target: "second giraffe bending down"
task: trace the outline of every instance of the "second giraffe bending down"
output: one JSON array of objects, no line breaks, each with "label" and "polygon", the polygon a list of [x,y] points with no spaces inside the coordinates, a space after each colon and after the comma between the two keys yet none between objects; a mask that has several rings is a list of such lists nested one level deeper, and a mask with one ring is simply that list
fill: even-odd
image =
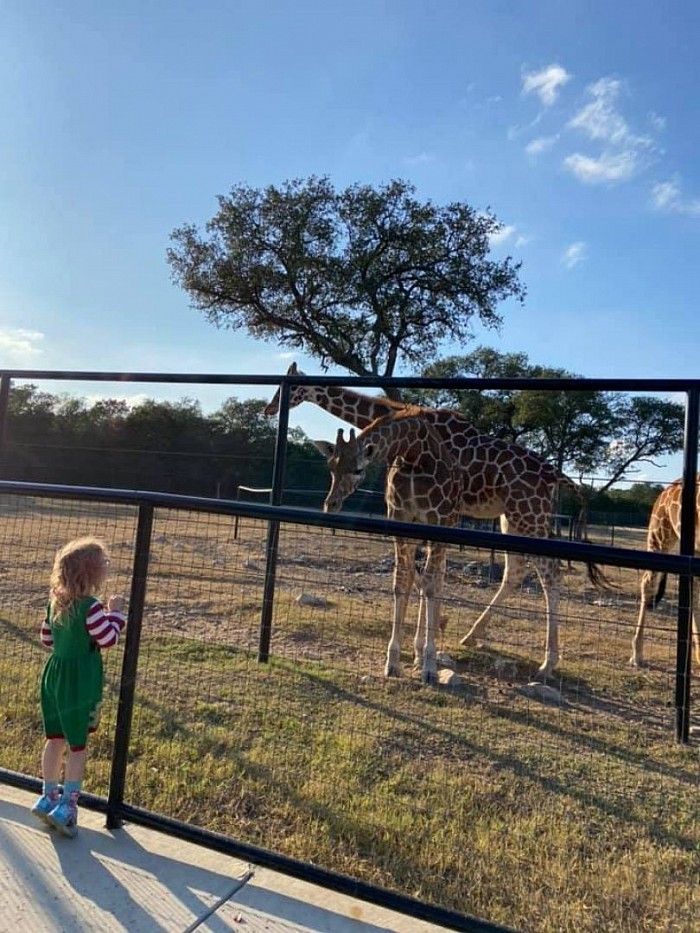
[{"label": "second giraffe bending down", "polygon": [[[414,415],[398,413],[394,417],[381,419],[367,428],[357,437],[352,429],[349,442],[344,442],[343,431],[339,430],[335,446],[321,441],[314,443],[328,459],[331,476],[331,486],[324,504],[324,511],[339,511],[347,497],[357,488],[368,465],[373,461],[391,463],[387,484],[386,503],[389,518],[400,521],[454,526],[458,521],[462,496],[463,473],[456,460],[444,448],[439,435],[428,420]],[[423,683],[434,683],[437,679],[436,628],[439,623],[442,592],[445,573],[446,545],[428,541],[425,563],[419,578],[421,610],[414,640],[415,665],[420,668]],[[416,572],[417,540],[394,538],[395,556],[393,583],[393,622],[385,670],[387,676],[400,675],[401,630]]]},{"label": "second giraffe bending down", "polygon": [[[680,537],[682,480],[678,479],[660,493],[653,505],[647,531],[647,550],[662,553],[666,553],[677,547]],[[632,644],[631,666],[640,666],[644,664],[643,649],[645,619],[647,610],[655,608],[664,596],[667,576],[647,569],[642,576],[640,590],[640,604],[638,620]],[[696,506],[695,549],[700,552],[700,476],[696,483]],[[695,613],[693,611],[692,622],[696,661],[700,666],[700,634]]]},{"label": "second giraffe bending down", "polygon": [[[578,491],[576,485],[525,448],[482,435],[455,412],[442,409],[409,409],[379,419],[345,444],[340,431],[335,447],[322,441],[315,444],[329,460],[333,483],[326,503],[329,510],[337,509],[362,480],[367,466],[374,460],[396,458],[387,477],[386,497],[391,515],[394,510],[393,501],[409,501],[404,511],[411,512],[410,496],[416,495],[415,473],[420,477],[424,494],[430,490],[432,479],[426,467],[434,462],[452,471],[454,463],[460,468],[460,500],[455,504],[458,512],[476,518],[500,517],[502,532],[548,538],[551,532],[551,519],[559,486],[568,485]],[[538,672],[545,678],[553,671],[559,660],[558,642],[559,561],[551,558],[531,557],[543,589],[546,611],[546,637],[545,658]],[[521,554],[506,554],[503,578],[500,588],[460,643],[469,644],[482,634],[492,611],[520,585],[527,573],[526,556]],[[413,437],[410,460],[386,439],[401,424],[429,425],[432,431],[422,433],[426,446],[422,452],[417,435]],[[399,639],[406,599],[405,593],[395,612],[394,635]],[[588,563],[589,578],[597,586],[606,586],[605,579],[596,566]],[[398,658],[389,657],[386,674],[398,674]],[[398,483],[402,492],[394,491]]]}]

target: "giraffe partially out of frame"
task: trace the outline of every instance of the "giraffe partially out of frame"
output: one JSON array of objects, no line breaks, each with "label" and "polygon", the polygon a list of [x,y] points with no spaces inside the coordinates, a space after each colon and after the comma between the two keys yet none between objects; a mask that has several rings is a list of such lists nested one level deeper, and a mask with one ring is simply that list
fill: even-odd
[{"label": "giraffe partially out of frame", "polygon": [[[672,483],[661,492],[653,504],[647,530],[647,550],[666,554],[677,547],[680,539],[681,499],[683,485],[681,478]],[[640,589],[640,603],[638,619],[632,645],[631,665],[641,667],[644,663],[643,653],[645,620],[647,610],[654,610],[665,594],[667,575],[648,570],[642,574]],[[700,476],[696,482],[696,503],[695,550],[700,552]],[[695,612],[693,611],[692,622],[696,661],[700,666],[700,636]]]}]

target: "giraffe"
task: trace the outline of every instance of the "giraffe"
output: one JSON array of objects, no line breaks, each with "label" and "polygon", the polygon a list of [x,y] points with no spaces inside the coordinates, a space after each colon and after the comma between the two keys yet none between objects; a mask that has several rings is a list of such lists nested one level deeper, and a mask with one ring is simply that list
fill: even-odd
[{"label": "giraffe", "polygon": [[[653,505],[647,531],[647,550],[663,553],[670,552],[678,543],[680,539],[681,497],[683,487],[682,479],[677,479],[659,494]],[[664,596],[666,585],[666,575],[647,570],[643,573],[640,588],[640,606],[637,624],[632,643],[631,665],[636,667],[644,665],[643,652],[644,628],[647,609],[655,609]],[[698,476],[696,486],[696,510],[695,549],[700,552],[700,476]],[[695,614],[693,611],[692,622],[696,661],[700,666],[700,634]]]},{"label": "giraffe", "polygon": [[[551,519],[559,487],[566,485],[581,493],[575,483],[526,448],[481,434],[458,413],[447,409],[430,409],[411,406],[398,410],[392,406],[392,411],[363,429],[359,436],[350,442],[355,456],[339,456],[339,437],[334,448],[326,442],[315,442],[317,447],[328,459],[333,476],[333,484],[345,491],[343,499],[359,486],[371,457],[366,452],[369,437],[370,448],[376,457],[373,432],[389,430],[391,423],[414,419],[427,422],[432,427],[431,438],[439,439],[445,460],[455,460],[462,472],[462,490],[459,512],[474,518],[499,518],[503,533],[548,537],[551,532]],[[545,658],[539,669],[538,675],[546,680],[559,661],[558,638],[559,562],[552,558],[532,557],[542,587],[546,612],[546,635]],[[463,645],[473,643],[483,632],[493,611],[522,583],[527,571],[526,555],[506,553],[501,587],[461,641]],[[387,474],[386,499],[390,510],[394,500],[403,496],[394,490],[397,483],[410,490],[414,464],[399,454]],[[609,585],[595,564],[588,563],[590,582],[601,588]],[[387,658],[385,673],[389,676],[399,673],[393,654]],[[400,639],[401,620],[395,617],[392,641]],[[329,494],[328,502],[335,503],[335,496]]]},{"label": "giraffe", "polygon": [[[418,412],[418,407],[389,399],[383,396],[373,397],[339,387],[325,386],[296,386],[291,387],[289,398],[289,409],[296,407],[306,401],[311,402],[336,417],[360,429],[365,428],[381,417],[410,409]],[[273,417],[279,413],[280,392],[279,388],[263,411],[266,416]],[[422,614],[426,605],[421,599],[416,631],[419,632],[423,626]],[[287,371],[287,375],[304,375],[293,361]],[[440,614],[439,626],[444,632],[447,622],[446,617]]]},{"label": "giraffe", "polygon": [[[335,445],[322,441],[313,442],[327,458],[331,474],[331,487],[324,503],[324,512],[339,511],[344,501],[358,486],[368,465],[373,461],[390,463],[386,497],[388,517],[393,520],[454,526],[459,518],[463,487],[464,473],[430,421],[408,409],[374,421],[358,435],[351,429],[349,442],[345,442],[341,427]],[[440,620],[440,608],[446,561],[446,545],[428,541],[425,562],[419,580],[421,609],[414,639],[414,666],[419,669],[423,683],[433,683],[437,681],[436,628]],[[395,537],[394,544],[395,554],[393,584],[393,621],[385,669],[386,676],[397,676],[400,672],[401,632],[409,595],[415,582],[417,541]]]},{"label": "giraffe", "polygon": [[[409,415],[426,419],[437,433],[445,451],[449,451],[465,473],[461,513],[472,518],[500,518],[501,532],[541,537],[551,535],[551,520],[560,486],[569,486],[581,498],[580,487],[530,450],[480,433],[461,413],[450,409],[436,409],[404,404],[382,397],[367,396],[341,387],[327,386],[294,386],[290,392],[290,409],[308,400],[339,418],[363,430],[379,419]],[[542,587],[545,601],[546,633],[545,657],[538,673],[545,680],[558,664],[558,611],[559,595],[558,560],[538,557],[532,559]],[[521,583],[527,572],[527,558],[523,555],[506,553],[501,587],[461,641],[463,645],[474,643],[484,632],[492,613]],[[390,467],[384,496],[388,501],[393,494],[392,484],[410,481],[412,467],[399,459]],[[589,580],[598,588],[607,587],[607,581],[596,565],[588,563]],[[264,410],[271,417],[279,411],[279,389]],[[288,369],[288,375],[302,375],[294,363]],[[398,670],[387,665],[385,672],[389,676],[398,674]],[[325,441],[319,449],[328,457],[329,446]],[[417,631],[421,628],[420,614]]]}]

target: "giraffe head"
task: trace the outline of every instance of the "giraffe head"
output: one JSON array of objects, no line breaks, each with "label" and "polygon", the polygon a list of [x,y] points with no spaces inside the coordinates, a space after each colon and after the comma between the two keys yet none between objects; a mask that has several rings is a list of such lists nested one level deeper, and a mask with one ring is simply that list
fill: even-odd
[{"label": "giraffe head", "polygon": [[327,459],[331,477],[331,485],[323,507],[325,512],[335,512],[340,510],[346,498],[358,488],[373,457],[376,447],[370,442],[366,442],[362,435],[356,437],[354,429],[350,430],[349,441],[345,441],[342,427],[338,432],[335,445],[322,441],[314,441],[315,445]]},{"label": "giraffe head", "polygon": [[[290,391],[289,400],[289,407],[290,409],[299,405],[307,398],[308,387],[302,386],[293,386]],[[272,417],[278,414],[280,405],[280,398],[281,390],[277,389],[274,396],[264,409],[263,412],[265,416]],[[302,371],[298,369],[296,363],[292,363],[287,370],[287,375],[305,375]]]}]

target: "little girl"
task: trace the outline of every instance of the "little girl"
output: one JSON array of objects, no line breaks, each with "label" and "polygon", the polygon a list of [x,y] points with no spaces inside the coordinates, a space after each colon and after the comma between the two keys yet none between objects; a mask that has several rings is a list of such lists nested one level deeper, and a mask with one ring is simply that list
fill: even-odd
[{"label": "little girl", "polygon": [[[50,580],[50,600],[40,634],[42,644],[51,651],[41,674],[41,709],[46,740],[42,756],[43,793],[32,808],[32,813],[67,837],[77,836],[77,804],[85,769],[87,736],[98,727],[104,682],[103,664],[100,649],[114,647],[125,625],[122,596],[110,596],[106,609],[95,594],[106,581],[109,562],[104,544],[91,536],[68,542],[56,555]],[[66,743],[68,747],[65,764],[63,788],[58,784]]]}]

